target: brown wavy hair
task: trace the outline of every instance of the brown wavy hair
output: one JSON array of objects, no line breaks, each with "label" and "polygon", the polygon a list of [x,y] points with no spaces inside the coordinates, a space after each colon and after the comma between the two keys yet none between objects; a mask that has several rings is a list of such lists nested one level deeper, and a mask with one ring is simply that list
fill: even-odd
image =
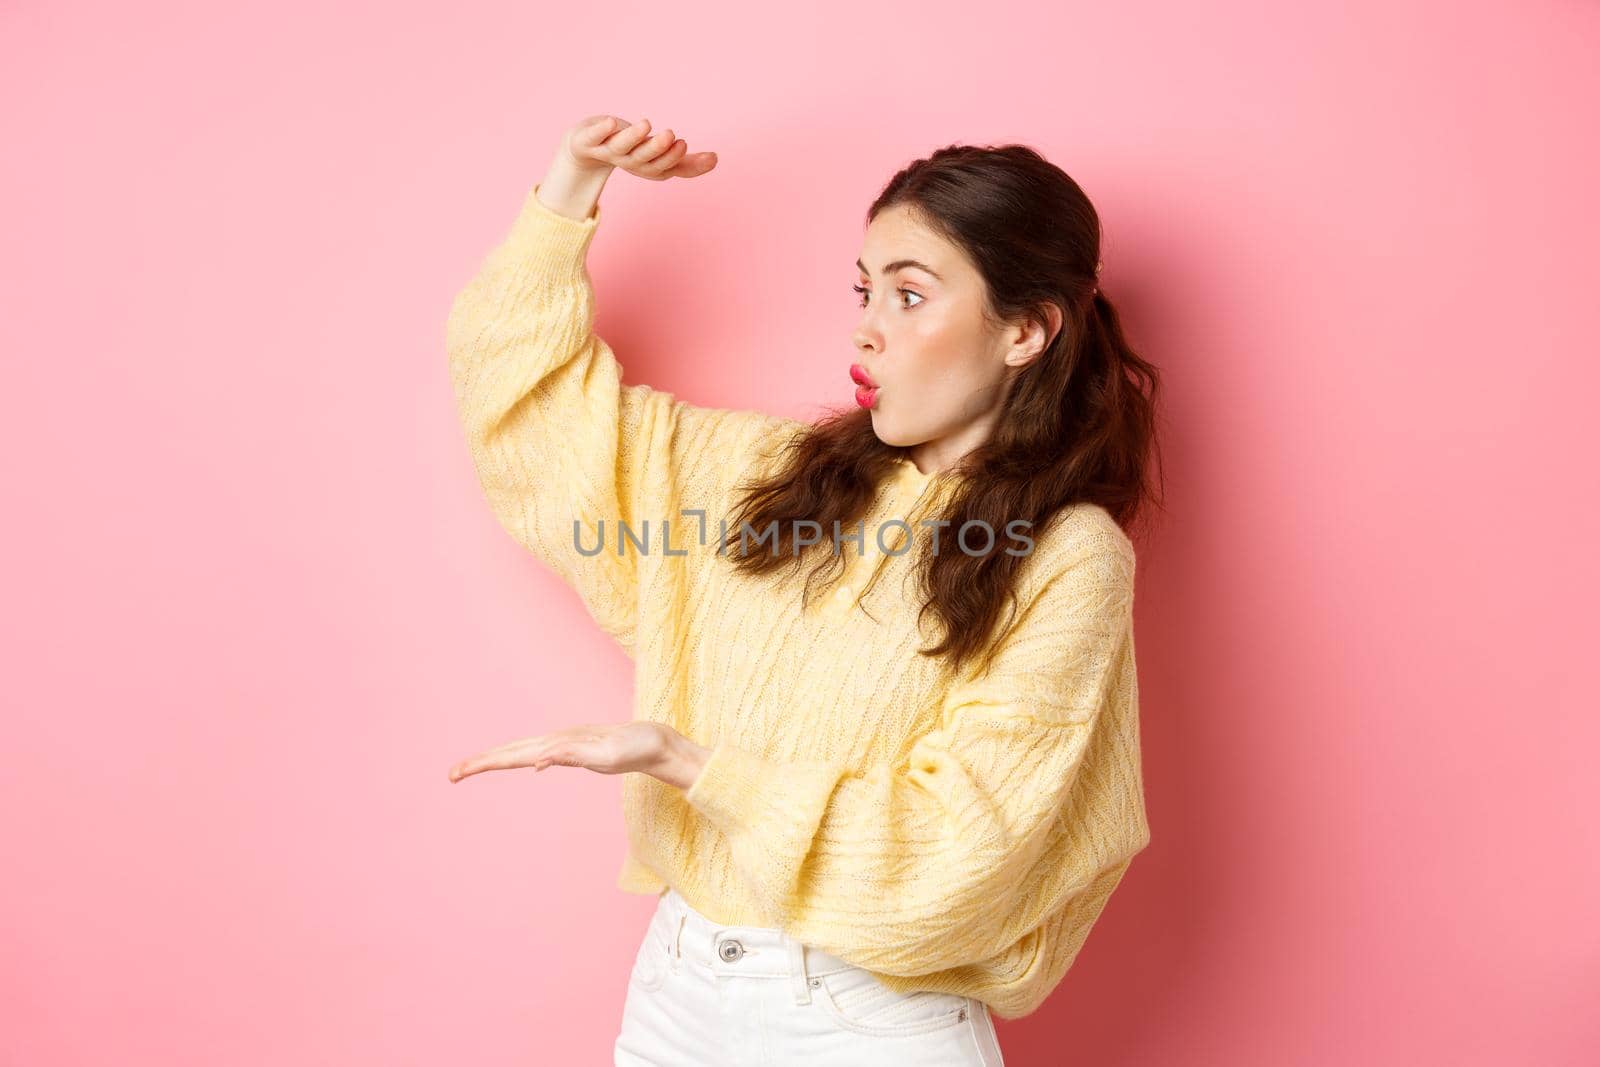
[{"label": "brown wavy hair", "polygon": [[[946,146],[898,171],[867,210],[867,224],[890,205],[906,204],[923,223],[964,251],[986,283],[985,315],[994,326],[1032,316],[1050,329],[1042,307],[1053,302],[1062,312],[1061,328],[1036,358],[1017,370],[991,437],[956,463],[961,480],[940,514],[956,532],[966,523],[981,521],[997,532],[1016,519],[1030,520],[1037,532],[1066,507],[1085,501],[1102,505],[1126,533],[1158,495],[1150,485],[1151,459],[1159,457],[1156,428],[1160,382],[1158,370],[1129,347],[1113,304],[1097,281],[1102,229],[1097,213],[1076,181],[1029,146]],[[827,537],[794,549],[795,522],[809,519],[825,530],[853,528],[869,507],[880,482],[911,449],[887,445],[874,434],[868,409],[839,406],[788,442],[777,470],[751,485],[736,507],[735,520],[759,531],[777,522],[778,542],[765,551],[741,543],[729,556],[734,566],[753,575],[820,556],[805,586],[828,569],[845,565]],[[947,657],[955,669],[976,654],[990,652],[1024,556],[1005,550],[1005,539],[995,536],[987,553],[933,552],[925,542],[917,563],[923,614],[933,610],[942,625],[943,641],[921,654]]]}]

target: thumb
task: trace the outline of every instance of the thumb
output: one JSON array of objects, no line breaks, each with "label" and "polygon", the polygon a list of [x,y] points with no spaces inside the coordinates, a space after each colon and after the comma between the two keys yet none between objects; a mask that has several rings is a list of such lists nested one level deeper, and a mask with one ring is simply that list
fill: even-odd
[{"label": "thumb", "polygon": [[670,169],[666,174],[677,177],[693,177],[701,175],[713,169],[717,162],[717,156],[715,152],[708,151],[688,154]]}]

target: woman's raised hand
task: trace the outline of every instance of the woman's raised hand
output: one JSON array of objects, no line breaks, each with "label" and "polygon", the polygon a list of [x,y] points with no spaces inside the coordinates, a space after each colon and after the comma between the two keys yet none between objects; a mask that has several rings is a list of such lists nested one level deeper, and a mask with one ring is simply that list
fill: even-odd
[{"label": "woman's raised hand", "polygon": [[648,118],[632,123],[612,115],[594,115],[585,119],[567,131],[563,139],[563,149],[579,171],[594,172],[618,168],[647,179],[661,181],[674,177],[689,178],[704,174],[714,168],[718,159],[715,152],[706,151],[688,154],[686,141],[675,137],[670,127],[653,134]]}]

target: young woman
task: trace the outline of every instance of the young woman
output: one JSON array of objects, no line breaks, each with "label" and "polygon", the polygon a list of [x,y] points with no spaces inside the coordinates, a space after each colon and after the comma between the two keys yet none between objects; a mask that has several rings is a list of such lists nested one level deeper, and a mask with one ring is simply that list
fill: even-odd
[{"label": "young woman", "polygon": [[592,331],[596,304],[584,257],[601,219],[599,192],[616,168],[652,180],[705,175],[716,158],[641,122],[596,115],[571,128],[504,239],[456,299],[447,324],[449,367],[472,459],[493,512],[512,535],[575,589],[593,618],[636,662],[633,721],[577,725],[510,743],[456,764],[451,781],[488,770],[559,765],[624,776],[621,789],[629,844],[618,887],[660,897],[630,975],[614,1057],[617,1064],[1001,1064],[993,1020],[1031,1013],[1062,978],[1133,857],[1149,843],[1141,779],[1132,616],[1135,554],[1126,526],[1154,496],[1146,482],[1155,443],[1157,371],[1130,349],[1098,280],[1099,218],[1076,182],[1029,148],[948,146],[898,172],[872,205],[857,267],[861,316],[839,376],[855,382],[855,403],[812,424],[751,411],[694,406],[644,384],[627,384],[609,346]]}]

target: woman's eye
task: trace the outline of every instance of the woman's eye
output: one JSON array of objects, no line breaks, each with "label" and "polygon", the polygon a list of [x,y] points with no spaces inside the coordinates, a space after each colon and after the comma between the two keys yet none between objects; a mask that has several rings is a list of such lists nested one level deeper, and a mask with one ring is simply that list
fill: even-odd
[{"label": "woman's eye", "polygon": [[[860,306],[865,307],[868,303],[868,296],[869,290],[856,284],[852,289],[859,294],[861,294]],[[901,288],[895,291],[908,296],[914,296],[918,298],[919,303],[926,298],[915,292],[904,288]],[[911,307],[919,306],[916,304],[902,306]]]}]

